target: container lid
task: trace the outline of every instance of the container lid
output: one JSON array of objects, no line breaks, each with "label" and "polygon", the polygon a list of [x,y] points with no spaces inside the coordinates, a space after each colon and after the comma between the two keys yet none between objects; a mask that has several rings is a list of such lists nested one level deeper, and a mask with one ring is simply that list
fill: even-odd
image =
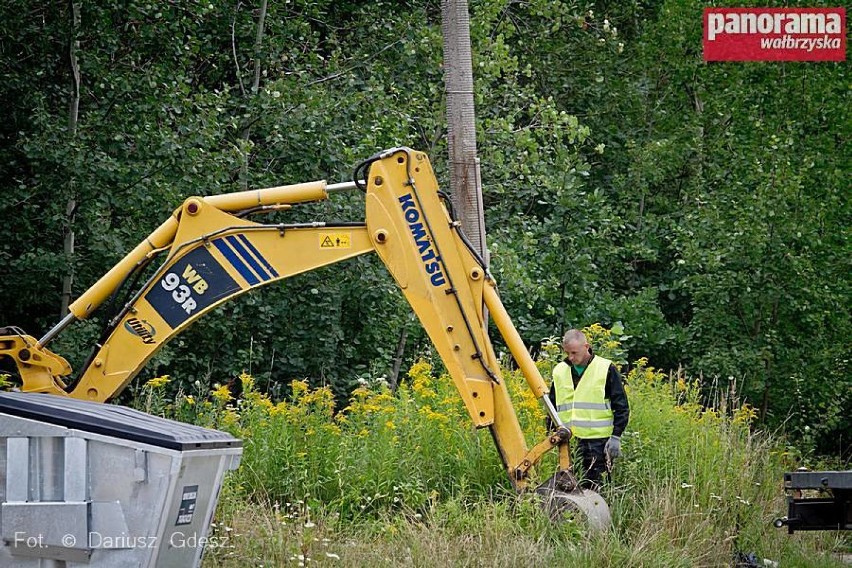
[{"label": "container lid", "polygon": [[181,451],[189,450],[223,448],[242,448],[242,442],[228,433],[158,417],[125,407],[111,404],[100,403],[47,394],[14,392],[0,392],[0,413],[79,430]]}]

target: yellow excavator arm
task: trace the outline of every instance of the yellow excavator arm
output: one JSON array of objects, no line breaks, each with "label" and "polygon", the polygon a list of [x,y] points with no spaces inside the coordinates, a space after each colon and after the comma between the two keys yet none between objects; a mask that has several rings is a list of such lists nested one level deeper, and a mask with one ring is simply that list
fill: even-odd
[{"label": "yellow excavator arm", "polygon": [[[207,197],[190,197],[168,219],[69,307],[70,314],[39,340],[15,328],[0,329],[0,355],[14,359],[23,389],[104,402],[120,393],[148,361],[168,341],[213,307],[254,288],[369,252],[376,252],[391,273],[442,357],[474,425],[490,429],[514,488],[525,490],[533,467],[547,451],[559,447],[561,469],[567,470],[569,430],[561,422],[547,395],[548,389],[498,297],[495,284],[447,208],[426,154],[402,147],[378,154],[358,167],[366,178],[351,184],[326,185],[324,181]],[[99,306],[159,256],[166,259],[120,310],[74,382],[70,382],[71,368],[63,358],[47,349],[47,344],[71,322],[88,318]],[[557,429],[529,450],[487,333],[486,307],[535,395],[541,401]],[[249,214],[327,199],[330,192],[357,185],[367,193],[365,223],[260,224],[245,219]]]}]

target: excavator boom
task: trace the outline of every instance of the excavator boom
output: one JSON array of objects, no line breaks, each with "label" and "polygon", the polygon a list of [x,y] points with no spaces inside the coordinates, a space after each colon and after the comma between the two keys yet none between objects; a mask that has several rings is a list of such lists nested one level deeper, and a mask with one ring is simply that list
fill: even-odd
[{"label": "excavator boom", "polygon": [[[39,341],[15,328],[0,329],[0,353],[14,360],[22,381],[22,389],[103,402],[117,396],[161,347],[204,314],[224,302],[250,290],[307,271],[371,252],[377,252],[426,330],[448,370],[474,425],[491,431],[514,488],[526,490],[534,466],[548,450],[560,447],[561,467],[568,468],[567,445],[570,435],[547,398],[548,389],[501,303],[492,278],[448,210],[426,154],[401,147],[377,154],[359,167],[367,177],[355,183],[365,191],[365,223],[260,224],[244,218],[251,212],[286,208],[327,198],[329,188],[324,181],[207,197],[191,197],[139,245],[69,307],[70,314]],[[71,322],[89,317],[96,309],[157,257],[165,259],[109,323],[104,335],[74,381],[68,363],[46,345]],[[529,450],[487,333],[487,307],[532,390],[558,428]]]}]

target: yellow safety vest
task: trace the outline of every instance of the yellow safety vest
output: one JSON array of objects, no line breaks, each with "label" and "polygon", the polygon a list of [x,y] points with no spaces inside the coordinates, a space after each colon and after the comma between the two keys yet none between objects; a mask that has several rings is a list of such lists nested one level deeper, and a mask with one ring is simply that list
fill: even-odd
[{"label": "yellow safety vest", "polygon": [[614,418],[609,399],[605,398],[606,381],[611,361],[595,355],[585,370],[575,390],[570,365],[564,361],[557,364],[553,371],[553,384],[555,391],[557,411],[561,420],[572,429],[573,435],[579,438],[597,439],[612,436]]}]

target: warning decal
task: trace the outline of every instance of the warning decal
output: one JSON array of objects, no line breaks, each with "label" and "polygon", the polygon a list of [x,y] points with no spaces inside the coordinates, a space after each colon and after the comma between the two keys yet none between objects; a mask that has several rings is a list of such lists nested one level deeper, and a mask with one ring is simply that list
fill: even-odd
[{"label": "warning decal", "polygon": [[319,247],[323,249],[332,249],[351,248],[351,233],[319,233]]},{"label": "warning decal", "polygon": [[181,501],[176,522],[175,521],[175,526],[191,524],[196,507],[199,485],[194,485],[192,486],[184,486],[181,497]]}]

